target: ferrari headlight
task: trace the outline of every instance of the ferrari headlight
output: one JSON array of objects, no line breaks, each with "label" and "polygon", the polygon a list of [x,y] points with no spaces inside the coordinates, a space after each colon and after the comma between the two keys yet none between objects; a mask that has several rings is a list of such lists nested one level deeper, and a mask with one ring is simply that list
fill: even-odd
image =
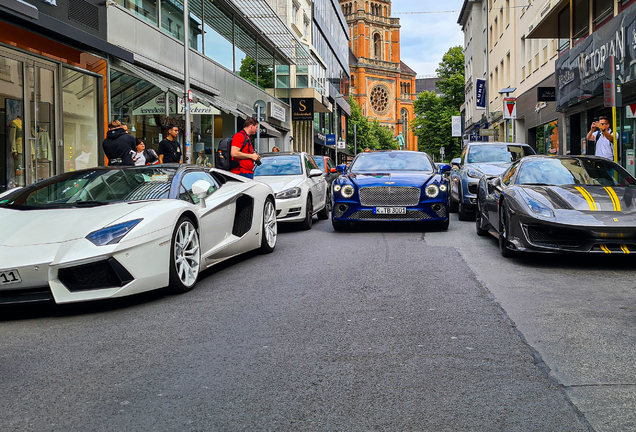
[{"label": "ferrari headlight", "polygon": [[430,198],[434,198],[438,196],[440,190],[437,185],[430,185],[426,187],[425,192],[426,196]]},{"label": "ferrari headlight", "polygon": [[116,244],[136,226],[143,219],[137,219],[131,221],[111,226],[92,232],[86,236],[87,239],[97,246]]},{"label": "ferrari headlight", "polygon": [[466,171],[466,175],[469,177],[478,179],[482,177],[483,175],[484,174],[477,170],[472,168],[468,168]]},{"label": "ferrari headlight", "polygon": [[280,199],[285,199],[296,198],[300,196],[301,194],[301,190],[298,186],[293,188],[287,189],[280,192],[276,193],[275,198]]},{"label": "ferrari headlight", "polygon": [[445,184],[441,184],[439,187],[439,190],[442,192],[446,192],[447,190],[447,186]]},{"label": "ferrari headlight", "polygon": [[536,214],[545,217],[553,217],[554,215],[553,211],[544,204],[537,200],[531,197],[526,194],[521,194],[529,208]]},{"label": "ferrari headlight", "polygon": [[339,192],[341,190],[341,186],[337,184],[335,184],[333,189],[335,192]]},{"label": "ferrari headlight", "polygon": [[343,197],[348,198],[352,197],[355,191],[354,187],[351,185],[346,185],[342,187],[341,193]]}]

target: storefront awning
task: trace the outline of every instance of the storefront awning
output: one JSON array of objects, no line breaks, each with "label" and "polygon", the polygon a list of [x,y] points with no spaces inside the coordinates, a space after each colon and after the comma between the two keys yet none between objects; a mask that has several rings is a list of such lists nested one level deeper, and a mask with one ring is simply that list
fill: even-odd
[{"label": "storefront awning", "polygon": [[236,104],[229,100],[220,96],[213,96],[205,94],[200,94],[200,101],[204,103],[212,106],[224,112],[238,117],[243,117],[242,113],[236,108]]},{"label": "storefront awning", "polygon": [[268,123],[264,121],[261,121],[260,124],[261,130],[261,134],[265,134],[269,137],[282,138],[282,134],[275,127]]}]

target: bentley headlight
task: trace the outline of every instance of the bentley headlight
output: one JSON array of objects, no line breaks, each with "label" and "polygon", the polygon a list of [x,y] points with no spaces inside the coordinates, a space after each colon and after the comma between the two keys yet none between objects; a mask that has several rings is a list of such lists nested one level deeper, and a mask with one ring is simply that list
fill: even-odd
[{"label": "bentley headlight", "polygon": [[335,184],[333,189],[335,192],[339,192],[341,190],[341,186],[337,184]]},{"label": "bentley headlight", "polygon": [[275,198],[280,199],[285,199],[296,198],[300,196],[301,196],[301,190],[298,186],[293,188],[287,189],[280,192],[276,193]]},{"label": "bentley headlight", "polygon": [[430,185],[426,187],[425,192],[426,196],[430,198],[434,198],[438,196],[439,192],[439,190],[438,186],[434,185]]},{"label": "bentley headlight", "polygon": [[346,185],[342,187],[341,193],[343,197],[348,198],[352,197],[355,191],[354,187],[351,185]]},{"label": "bentley headlight", "polygon": [[85,237],[94,244],[98,246],[113,244],[117,243],[140,222],[143,220],[141,219],[137,219],[128,222],[122,223],[108,227],[92,232]]},{"label": "bentley headlight", "polygon": [[443,184],[439,186],[439,190],[442,192],[446,192],[447,190],[447,186],[444,184]]},{"label": "bentley headlight", "polygon": [[554,216],[554,214],[552,210],[544,204],[537,200],[531,197],[526,194],[521,194],[529,208],[536,214],[541,216],[550,218]]},{"label": "bentley headlight", "polygon": [[482,177],[482,175],[484,174],[477,170],[472,168],[468,168],[466,171],[466,175],[469,177],[478,179]]}]

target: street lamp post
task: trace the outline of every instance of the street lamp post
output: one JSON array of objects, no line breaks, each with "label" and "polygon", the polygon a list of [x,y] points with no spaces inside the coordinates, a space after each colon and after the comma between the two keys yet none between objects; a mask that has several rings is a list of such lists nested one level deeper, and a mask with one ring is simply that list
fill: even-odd
[{"label": "street lamp post", "polygon": [[185,163],[190,164],[192,160],[192,151],[190,139],[191,139],[191,127],[190,96],[189,55],[189,23],[188,0],[183,0],[183,6],[184,14],[183,18],[184,22],[184,99],[185,127]]}]

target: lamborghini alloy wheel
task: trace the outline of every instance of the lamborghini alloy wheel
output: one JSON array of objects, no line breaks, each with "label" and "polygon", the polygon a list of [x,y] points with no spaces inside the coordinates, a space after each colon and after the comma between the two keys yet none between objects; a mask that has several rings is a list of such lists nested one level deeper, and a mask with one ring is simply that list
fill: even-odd
[{"label": "lamborghini alloy wheel", "polygon": [[199,235],[191,220],[187,217],[183,217],[178,221],[177,226],[173,234],[171,246],[171,261],[169,279],[169,287],[172,292],[179,293],[187,292],[193,288],[197,280],[200,266],[200,254]]},{"label": "lamborghini alloy wheel", "polygon": [[264,253],[271,253],[275,248],[277,241],[277,223],[275,206],[272,199],[268,198],[265,203],[263,211],[263,225],[262,230],[261,251]]}]

